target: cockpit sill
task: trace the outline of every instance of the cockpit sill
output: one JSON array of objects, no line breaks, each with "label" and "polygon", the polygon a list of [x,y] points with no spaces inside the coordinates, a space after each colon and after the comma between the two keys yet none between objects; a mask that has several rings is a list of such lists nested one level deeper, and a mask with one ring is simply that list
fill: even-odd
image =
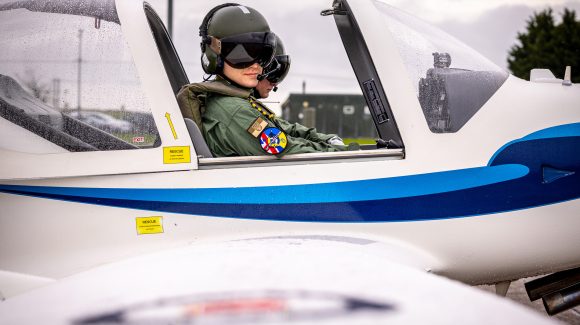
[{"label": "cockpit sill", "polygon": [[365,160],[363,161],[376,160],[397,160],[404,159],[405,155],[405,151],[401,148],[393,149],[385,149],[380,149],[352,151],[314,153],[308,153],[288,155],[280,158],[272,156],[255,156],[233,157],[209,158],[199,158],[199,169],[210,169],[240,166],[247,167],[250,165],[265,165],[269,166],[276,165],[287,165],[302,164],[306,163],[311,164],[316,164],[334,162],[347,162]]}]

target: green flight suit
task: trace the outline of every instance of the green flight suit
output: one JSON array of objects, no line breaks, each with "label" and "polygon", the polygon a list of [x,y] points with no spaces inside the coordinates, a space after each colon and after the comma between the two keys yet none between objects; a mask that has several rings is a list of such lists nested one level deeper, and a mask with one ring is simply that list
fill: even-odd
[{"label": "green flight suit", "polygon": [[[282,129],[286,134],[287,144],[285,148],[278,156],[289,154],[342,151],[347,150],[346,146],[329,145],[326,141],[335,136],[319,133],[313,128],[308,128],[297,123],[290,123],[273,115],[265,106],[250,96],[251,90],[238,88],[223,80],[218,80],[197,84],[188,85],[199,90],[200,84],[207,90],[205,101],[205,110],[202,115],[203,134],[209,148],[216,157],[244,156],[271,155],[262,149],[258,133],[252,131],[252,125],[257,122],[262,122],[262,125],[268,124],[263,129],[270,127]],[[216,85],[216,91],[211,90]],[[264,113],[259,112],[259,107]]]}]

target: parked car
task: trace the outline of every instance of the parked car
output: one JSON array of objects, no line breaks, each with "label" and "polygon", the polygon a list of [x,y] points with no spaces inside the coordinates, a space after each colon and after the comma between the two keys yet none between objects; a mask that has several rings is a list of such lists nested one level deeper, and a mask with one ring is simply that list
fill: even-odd
[{"label": "parked car", "polygon": [[102,112],[86,111],[73,111],[68,114],[69,116],[89,124],[102,130],[110,132],[128,133],[133,129],[133,125],[131,122],[115,118],[108,114]]}]

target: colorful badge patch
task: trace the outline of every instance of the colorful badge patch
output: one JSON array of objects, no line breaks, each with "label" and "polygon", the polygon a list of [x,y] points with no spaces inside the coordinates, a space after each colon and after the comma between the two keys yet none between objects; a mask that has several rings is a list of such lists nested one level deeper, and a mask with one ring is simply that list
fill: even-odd
[{"label": "colorful badge patch", "polygon": [[260,143],[263,150],[268,153],[274,155],[279,154],[284,151],[287,145],[287,138],[285,133],[279,129],[274,127],[265,129],[260,136]]}]

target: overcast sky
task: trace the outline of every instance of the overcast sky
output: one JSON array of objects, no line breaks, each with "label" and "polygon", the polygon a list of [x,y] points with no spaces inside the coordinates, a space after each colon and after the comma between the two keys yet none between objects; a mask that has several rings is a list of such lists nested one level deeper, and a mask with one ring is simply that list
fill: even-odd
[{"label": "overcast sky", "polygon": [[[332,17],[320,17],[320,11],[331,7],[332,0],[248,0],[237,2],[257,9],[268,19],[271,29],[281,36],[288,52],[292,58],[292,67],[289,75],[280,88],[279,92],[270,97],[270,101],[284,101],[289,92],[302,92],[302,81],[306,81],[306,92],[360,93],[353,73],[341,43]],[[518,31],[525,31],[526,22],[533,13],[552,6],[557,18],[564,7],[574,9],[580,16],[580,0],[440,0],[436,1],[416,0],[384,0],[388,3],[437,26],[475,49],[502,68],[507,69],[507,53],[515,41]],[[191,82],[200,81],[203,74],[199,64],[200,58],[198,28],[205,14],[213,7],[226,1],[204,1],[174,0],[174,43],[182,59]],[[162,18],[167,21],[167,0],[149,0]]]}]

